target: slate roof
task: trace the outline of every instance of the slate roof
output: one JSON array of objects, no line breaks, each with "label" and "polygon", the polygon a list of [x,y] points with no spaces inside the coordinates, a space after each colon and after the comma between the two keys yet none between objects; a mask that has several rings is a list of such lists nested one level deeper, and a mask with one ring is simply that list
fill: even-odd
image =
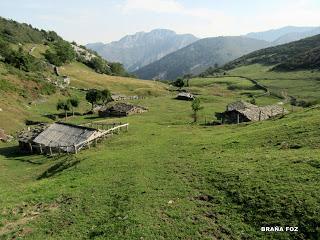
[{"label": "slate roof", "polygon": [[180,92],[177,96],[176,98],[178,99],[182,99],[185,100],[183,99],[192,100],[195,98],[193,94],[186,92]]},{"label": "slate roof", "polygon": [[118,103],[117,103],[110,107],[109,110],[119,112],[125,112],[127,113],[136,108],[142,109],[143,110],[147,110],[146,108],[139,106],[126,103],[120,102]]},{"label": "slate roof", "polygon": [[282,114],[286,114],[289,112],[281,106],[277,105],[270,105],[261,107],[242,101],[238,101],[233,103],[232,103],[227,106],[227,112],[235,111],[238,112],[247,118],[248,120],[253,121],[260,121],[268,119],[272,117],[277,116]]}]

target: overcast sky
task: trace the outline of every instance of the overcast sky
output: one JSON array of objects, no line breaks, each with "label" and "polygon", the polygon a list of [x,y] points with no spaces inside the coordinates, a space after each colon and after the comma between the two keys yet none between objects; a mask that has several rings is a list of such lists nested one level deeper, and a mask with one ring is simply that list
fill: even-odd
[{"label": "overcast sky", "polygon": [[53,0],[0,0],[0,16],[31,24],[36,27],[55,31],[69,41],[73,40],[82,44],[96,42],[108,42],[119,39],[125,35],[141,31],[149,31],[156,28],[164,28],[173,30],[179,33],[191,33],[199,37],[209,37],[225,35],[238,35],[253,31],[261,31],[290,25],[299,26],[320,26],[320,0]]}]

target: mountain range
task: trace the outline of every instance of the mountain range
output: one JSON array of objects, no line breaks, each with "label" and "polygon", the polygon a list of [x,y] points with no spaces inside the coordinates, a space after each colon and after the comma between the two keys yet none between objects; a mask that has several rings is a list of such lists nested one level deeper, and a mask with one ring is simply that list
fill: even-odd
[{"label": "mountain range", "polygon": [[261,64],[263,65],[272,66],[272,70],[279,70],[283,71],[294,70],[320,69],[320,34],[318,35],[285,44],[267,48],[252,52],[237,59],[228,63],[221,68],[223,70],[228,70],[233,69],[237,67],[254,64]]},{"label": "mountain range", "polygon": [[198,40],[199,39],[190,34],[177,34],[173,31],[164,29],[157,29],[150,32],[139,32],[133,35],[128,35],[119,40],[107,44],[97,43],[87,44],[86,47],[95,51],[110,61],[119,62],[123,64],[128,71],[134,71],[142,67],[160,59],[166,55],[182,48]]},{"label": "mountain range", "polygon": [[313,36],[319,34],[320,34],[320,27],[302,27],[289,26],[281,28],[277,29],[274,29],[262,32],[255,32],[249,33],[244,36],[248,37],[267,41],[272,43],[272,45],[278,45],[287,43],[299,40],[304,38]]},{"label": "mountain range", "polygon": [[269,46],[269,43],[265,41],[238,36],[233,37],[218,37],[201,39],[190,45],[166,56],[161,59],[146,66],[133,73],[143,79],[167,79],[172,80],[184,74],[199,74],[209,67],[215,65],[220,66],[243,55],[256,50]]},{"label": "mountain range", "polygon": [[131,72],[143,79],[165,79],[172,80],[179,76],[186,74],[197,74],[211,66],[218,65],[220,66],[239,57],[250,52],[264,48],[283,44],[320,34],[320,27],[302,27],[289,26],[281,28],[260,32],[255,32],[249,33],[240,37],[222,37],[199,39],[190,34],[186,34],[180,35],[170,30],[162,29],[157,29],[147,33],[141,32],[131,35],[126,36],[118,41],[107,44],[99,43],[85,45],[89,48],[96,51],[107,60],[121,62],[129,72]]}]

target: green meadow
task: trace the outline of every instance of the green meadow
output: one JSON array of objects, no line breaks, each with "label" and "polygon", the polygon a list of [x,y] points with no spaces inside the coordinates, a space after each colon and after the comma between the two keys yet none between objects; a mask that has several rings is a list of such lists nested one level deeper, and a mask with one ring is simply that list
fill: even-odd
[{"label": "green meadow", "polygon": [[320,99],[318,90],[320,86],[320,74],[319,70],[289,71],[271,71],[272,66],[266,66],[258,64],[253,64],[251,65],[238,67],[229,71],[228,74],[233,75],[238,75],[251,78],[256,80],[268,88],[272,94],[282,98],[285,93],[285,95],[292,96],[298,99],[307,101],[318,100]]},{"label": "green meadow", "polygon": [[[124,118],[99,118],[95,115],[70,117],[67,122],[80,123],[93,121],[116,122],[126,122],[130,124],[128,132],[123,132],[75,155],[52,156],[19,154],[16,142],[0,145],[0,239],[184,239],[320,239],[320,233],[320,188],[319,184],[320,168],[320,130],[319,126],[320,108],[298,109],[286,116],[262,122],[231,125],[208,126],[204,123],[216,120],[213,113],[223,111],[228,103],[241,99],[249,101],[263,92],[249,81],[236,77],[192,79],[188,88],[200,98],[203,109],[199,113],[199,123],[192,124],[191,102],[174,100],[176,92],[168,91],[169,87],[162,83],[127,79],[122,83],[120,77],[115,81],[112,77],[95,74],[84,66],[72,64],[64,68],[63,72],[71,77],[74,86],[87,87],[109,88],[114,92],[128,94],[143,94],[147,98],[131,101],[150,109],[145,113]],[[55,104],[58,98],[68,97],[57,93],[31,105],[27,111],[30,118],[42,119],[45,113],[56,113]],[[284,232],[272,233],[259,231],[264,226],[299,227],[299,232]],[[274,96],[263,96],[256,99],[257,103],[264,105],[278,102],[282,100]],[[73,90],[69,92],[83,100],[79,112],[89,109],[90,105],[84,102],[84,93]]]}]

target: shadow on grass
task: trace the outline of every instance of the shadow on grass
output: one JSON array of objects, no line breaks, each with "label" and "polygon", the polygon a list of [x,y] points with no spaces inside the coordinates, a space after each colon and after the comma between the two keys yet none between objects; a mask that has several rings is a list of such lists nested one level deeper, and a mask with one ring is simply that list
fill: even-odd
[{"label": "shadow on grass", "polygon": [[18,146],[12,146],[8,147],[4,147],[0,148],[0,155],[4,156],[5,157],[9,160],[13,160],[37,165],[41,165],[43,162],[44,161],[38,162],[40,161],[34,161],[30,158],[37,155],[34,155],[29,153],[25,153],[21,152]]},{"label": "shadow on grass", "polygon": [[102,117],[97,116],[87,116],[83,118],[86,119],[98,119]]},{"label": "shadow on grass", "polygon": [[2,155],[6,157],[7,158],[11,158],[22,157],[30,154],[22,153],[20,150],[18,146],[10,146],[8,147],[1,147],[0,150],[0,155]]},{"label": "shadow on grass", "polygon": [[51,166],[39,176],[38,175],[37,180],[39,180],[51,177],[59,173],[76,165],[80,163],[80,160],[76,159],[75,157],[71,157],[67,155],[63,159]]}]

